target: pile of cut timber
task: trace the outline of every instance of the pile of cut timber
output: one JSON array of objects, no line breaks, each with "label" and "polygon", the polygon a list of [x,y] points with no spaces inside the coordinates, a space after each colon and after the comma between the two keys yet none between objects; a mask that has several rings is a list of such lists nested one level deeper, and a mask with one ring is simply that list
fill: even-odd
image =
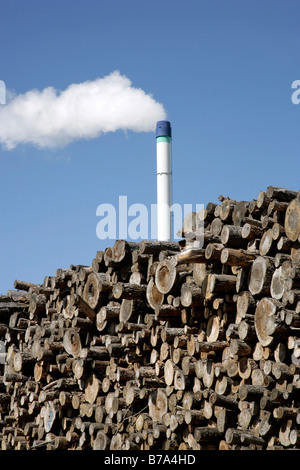
[{"label": "pile of cut timber", "polygon": [[[0,438],[2,450],[41,449],[178,450],[300,449],[300,192],[270,186],[250,202],[240,202],[220,196],[218,204],[210,203],[199,213],[191,214],[185,224],[183,238],[178,242],[142,241],[138,243],[117,240],[112,247],[97,253],[90,266],[72,266],[68,269],[58,269],[55,276],[45,278],[42,285],[16,281],[13,289],[0,299]],[[199,220],[203,223],[203,247],[193,243],[199,239]]]}]

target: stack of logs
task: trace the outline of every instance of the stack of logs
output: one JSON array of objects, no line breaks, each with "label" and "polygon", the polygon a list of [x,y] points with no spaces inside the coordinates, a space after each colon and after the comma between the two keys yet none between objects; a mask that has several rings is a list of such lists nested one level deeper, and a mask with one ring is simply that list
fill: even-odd
[{"label": "stack of logs", "polygon": [[138,243],[118,240],[111,247],[97,253],[90,266],[72,266],[68,269],[58,269],[55,276],[45,278],[42,285],[15,281],[14,289],[0,297],[0,438],[2,450],[54,449],[121,450],[181,450],[300,449],[300,192],[270,186],[250,202],[239,202],[220,195],[218,204],[208,203],[205,209],[186,218],[181,240],[177,242],[142,241]]}]

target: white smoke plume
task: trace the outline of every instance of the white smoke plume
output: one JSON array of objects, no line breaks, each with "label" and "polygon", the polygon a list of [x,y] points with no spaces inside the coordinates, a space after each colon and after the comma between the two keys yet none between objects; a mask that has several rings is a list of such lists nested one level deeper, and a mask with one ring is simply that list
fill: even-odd
[{"label": "white smoke plume", "polygon": [[151,95],[147,94],[141,89],[133,87],[131,81],[125,76],[116,71],[105,77],[77,84],[72,84],[63,91],[58,91],[51,87],[41,90],[31,90],[23,94],[16,95],[4,106],[0,106],[0,143],[5,149],[10,150],[21,144],[31,144],[39,148],[64,146],[76,140],[98,138],[102,133],[113,132],[119,130],[141,132],[154,131],[157,120],[165,120],[166,114],[163,105],[155,101]]}]

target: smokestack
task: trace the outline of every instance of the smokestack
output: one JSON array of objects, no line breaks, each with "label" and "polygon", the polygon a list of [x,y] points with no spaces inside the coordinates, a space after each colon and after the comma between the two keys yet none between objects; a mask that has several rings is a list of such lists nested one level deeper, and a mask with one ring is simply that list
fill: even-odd
[{"label": "smokestack", "polygon": [[171,164],[171,125],[169,121],[158,121],[156,128],[156,140],[157,162],[157,222],[158,240],[163,241],[170,241],[172,238],[172,222],[170,209],[172,204],[172,200],[171,177],[172,173]]}]

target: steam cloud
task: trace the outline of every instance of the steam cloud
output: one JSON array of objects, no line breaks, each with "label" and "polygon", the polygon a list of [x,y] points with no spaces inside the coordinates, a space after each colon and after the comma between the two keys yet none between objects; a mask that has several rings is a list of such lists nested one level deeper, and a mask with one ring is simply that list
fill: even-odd
[{"label": "steam cloud", "polygon": [[163,105],[155,101],[151,95],[145,93],[142,89],[134,88],[130,80],[125,76],[116,71],[107,76],[78,84],[71,84],[66,90],[59,92],[52,87],[48,87],[41,91],[37,90],[32,90],[16,96],[6,105],[0,107],[0,142],[5,149],[10,150],[21,144],[32,144],[40,148],[64,146],[76,140],[97,138],[103,133],[112,132],[119,130],[141,132],[154,131],[157,120],[165,120],[166,114]]}]

